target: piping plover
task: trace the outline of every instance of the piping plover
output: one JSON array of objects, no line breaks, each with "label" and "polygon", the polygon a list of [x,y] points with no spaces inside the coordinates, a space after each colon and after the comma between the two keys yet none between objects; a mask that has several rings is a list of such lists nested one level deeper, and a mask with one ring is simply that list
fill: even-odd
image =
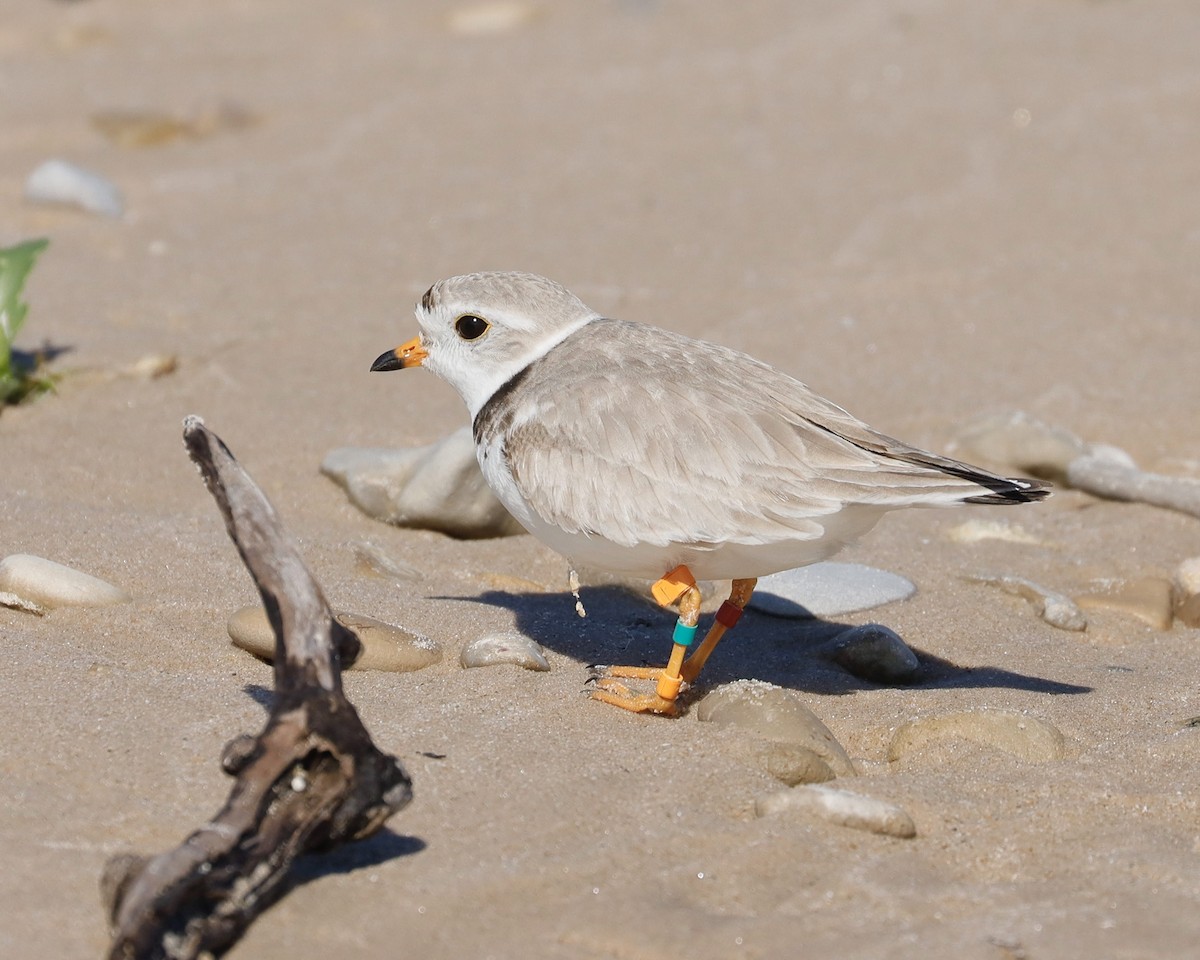
[{"label": "piping plover", "polygon": [[[1050,491],[1036,480],[1011,479],[904,444],[874,430],[788,375],[737,351],[649,325],[603,318],[559,284],[535,275],[509,272],[462,275],[434,283],[416,307],[420,335],[374,360],[373,372],[424,366],[456,388],[470,411],[479,466],[492,490],[524,528],[573,562],[656,581],[651,591],[659,603],[680,608],[672,652],[666,668],[607,667],[592,696],[634,710],[673,714],[680,686],[694,679],[724,632],[736,623],[760,576],[826,559],[871,528],[885,512],[901,507],[1023,503],[1043,499]],[[695,579],[731,579],[734,587],[703,642],[687,657],[696,630],[700,601]],[[636,694],[616,678],[656,679],[655,694]]]}]

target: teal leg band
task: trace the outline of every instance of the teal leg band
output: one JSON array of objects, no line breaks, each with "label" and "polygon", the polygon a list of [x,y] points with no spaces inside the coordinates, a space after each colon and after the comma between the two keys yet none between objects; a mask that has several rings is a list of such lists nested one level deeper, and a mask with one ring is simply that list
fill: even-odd
[{"label": "teal leg band", "polygon": [[682,620],[678,620],[674,628],[673,643],[686,647],[691,645],[694,640],[697,630],[697,626],[689,626],[684,624]]}]

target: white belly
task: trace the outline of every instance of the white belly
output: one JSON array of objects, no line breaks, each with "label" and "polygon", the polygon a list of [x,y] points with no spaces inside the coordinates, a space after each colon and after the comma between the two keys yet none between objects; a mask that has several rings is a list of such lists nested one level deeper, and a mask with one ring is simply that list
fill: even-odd
[{"label": "white belly", "polygon": [[698,579],[715,580],[759,577],[827,559],[873,527],[886,510],[878,507],[855,505],[819,519],[825,531],[820,537],[751,543],[729,542],[713,545],[639,543],[632,546],[618,544],[599,536],[568,532],[543,520],[522,496],[499,450],[492,448],[486,457],[477,449],[480,466],[487,483],[506,508],[531,534],[578,566],[588,566],[616,574],[656,581],[678,565],[685,564]]}]

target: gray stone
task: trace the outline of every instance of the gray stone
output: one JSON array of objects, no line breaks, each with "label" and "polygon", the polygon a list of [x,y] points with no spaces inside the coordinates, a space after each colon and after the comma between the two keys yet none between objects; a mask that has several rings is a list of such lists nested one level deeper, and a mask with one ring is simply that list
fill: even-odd
[{"label": "gray stone", "polygon": [[466,644],[460,654],[461,667],[469,668],[507,664],[515,665],[530,670],[544,672],[551,669],[542,647],[530,638],[519,633],[511,631],[484,635]]},{"label": "gray stone", "polygon": [[0,590],[44,609],[68,606],[106,606],[127,602],[132,598],[126,591],[103,580],[56,562],[28,554],[13,554],[0,561]]},{"label": "gray stone", "polygon": [[798,618],[839,616],[848,613],[870,609],[912,596],[916,589],[912,582],[897,574],[855,563],[822,562],[761,578],[749,604],[751,608],[774,616]]},{"label": "gray stone", "polygon": [[799,786],[757,799],[755,806],[756,815],[760,817],[788,814],[800,814],[845,827],[906,839],[916,836],[915,825],[907,812],[895,804],[828,786]]},{"label": "gray stone", "polygon": [[89,212],[113,218],[121,218],[124,206],[120,193],[110,181],[101,175],[60,159],[50,159],[39,165],[28,177],[24,189],[26,199],[34,202],[73,205]]},{"label": "gray stone", "polygon": [[431,445],[407,449],[341,448],[327,454],[320,471],[344,488],[353,503],[370,516],[398,526],[436,530],[461,538],[499,537],[525,532],[489,489],[477,464],[470,428],[464,428]]},{"label": "gray stone", "polygon": [[853,627],[839,634],[815,652],[834,661],[856,677],[878,684],[907,684],[915,679],[920,666],[918,658],[897,633],[884,625],[870,623]]}]

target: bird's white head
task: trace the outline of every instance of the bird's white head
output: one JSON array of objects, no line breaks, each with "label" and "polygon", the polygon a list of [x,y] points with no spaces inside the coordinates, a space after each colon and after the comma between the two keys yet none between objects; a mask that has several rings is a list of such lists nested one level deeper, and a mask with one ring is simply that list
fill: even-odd
[{"label": "bird's white head", "polygon": [[456,388],[473,417],[498,388],[531,362],[536,360],[576,330],[600,316],[561,285],[534,274],[514,272],[489,272],[464,275],[441,280],[428,289],[416,307],[420,335],[379,357],[370,369],[378,371],[424,366]]}]

